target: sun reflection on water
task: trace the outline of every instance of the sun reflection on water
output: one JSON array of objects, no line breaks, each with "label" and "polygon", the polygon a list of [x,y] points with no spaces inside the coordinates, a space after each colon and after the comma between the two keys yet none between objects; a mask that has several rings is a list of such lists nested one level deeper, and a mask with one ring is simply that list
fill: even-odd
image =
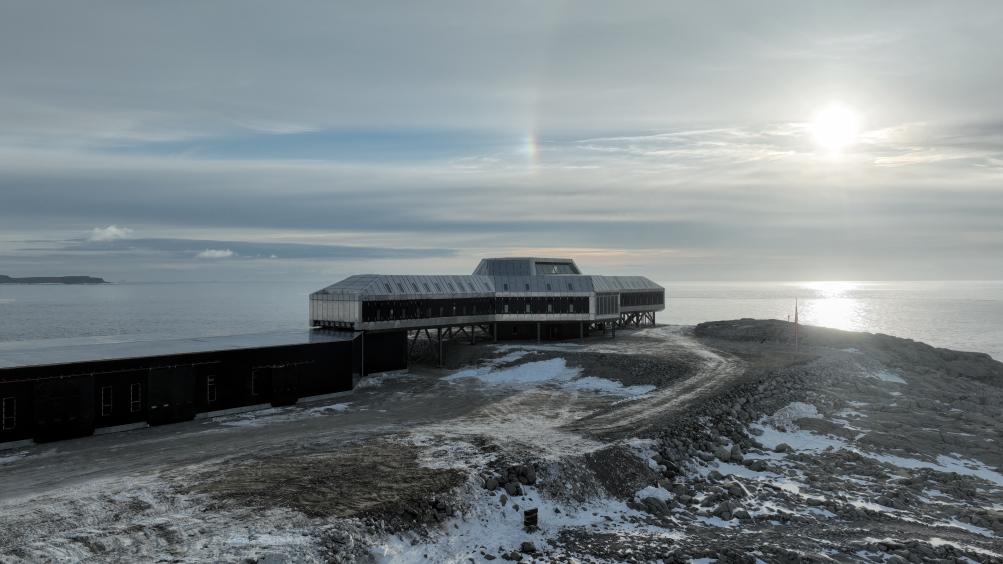
[{"label": "sun reflection on water", "polygon": [[862,287],[861,283],[842,281],[801,282],[797,285],[806,295],[799,301],[799,319],[801,323],[845,330],[863,330],[864,306],[853,294]]}]

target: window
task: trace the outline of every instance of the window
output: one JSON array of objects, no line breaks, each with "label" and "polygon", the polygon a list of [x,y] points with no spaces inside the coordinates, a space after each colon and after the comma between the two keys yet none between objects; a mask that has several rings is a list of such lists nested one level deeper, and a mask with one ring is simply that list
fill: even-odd
[{"label": "window", "polygon": [[528,291],[530,290],[530,284],[526,283],[525,286],[525,290]]},{"label": "window", "polygon": [[416,283],[412,282],[411,285],[413,289],[414,292],[417,293],[419,292],[419,289]]},{"label": "window", "polygon": [[215,375],[210,375],[206,377],[207,403],[213,403],[217,400],[216,379]]},{"label": "window", "polygon": [[392,293],[392,289],[389,283],[384,283],[387,293]]},{"label": "window", "polygon": [[574,303],[569,303],[568,309],[569,311],[569,313],[574,313]]},{"label": "window", "polygon": [[140,411],[142,406],[142,388],[141,383],[133,383],[130,387],[130,412],[133,413]]},{"label": "window", "polygon": [[0,421],[2,421],[2,431],[13,430],[16,426],[16,397],[5,397],[2,401],[2,408],[0,408]]},{"label": "window", "polygon": [[112,386],[103,386],[101,389],[101,416],[110,416],[112,413],[113,402],[112,393]]},{"label": "window", "polygon": [[509,313],[509,304],[505,303],[507,304],[503,304],[503,313]]},{"label": "window", "polygon": [[424,288],[426,291],[427,292],[431,293],[431,290],[428,284],[427,283],[423,283]]},{"label": "window", "polygon": [[551,291],[551,284],[549,283],[547,283],[546,286],[547,291]]},{"label": "window", "polygon": [[503,289],[506,291],[510,290],[509,289],[509,285],[506,283],[503,284]]},{"label": "window", "polygon": [[406,291],[403,286],[400,282],[396,283],[396,284],[398,288],[401,293],[406,293]]},{"label": "window", "polygon": [[525,312],[527,313],[531,313],[531,305],[528,303],[526,303],[525,308]]},{"label": "window", "polygon": [[568,283],[568,289],[569,291],[573,291],[573,287],[572,283]]},{"label": "window", "polygon": [[549,313],[553,313],[553,305],[552,303],[548,303],[547,308],[547,312]]}]

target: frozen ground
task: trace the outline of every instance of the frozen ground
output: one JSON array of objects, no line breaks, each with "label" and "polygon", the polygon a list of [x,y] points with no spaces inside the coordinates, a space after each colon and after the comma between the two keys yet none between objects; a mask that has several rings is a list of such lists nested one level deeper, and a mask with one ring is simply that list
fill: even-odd
[{"label": "frozen ground", "polygon": [[[1003,431],[1003,365],[977,355],[944,351],[889,337],[805,328],[800,352],[792,353],[786,323],[743,320],[690,327],[661,327],[618,333],[617,339],[592,338],[583,343],[479,345],[450,343],[450,369],[414,368],[410,373],[371,377],[355,390],[325,401],[0,452],[0,562],[70,561],[455,562],[507,560],[757,562],[1003,562],[1003,452],[998,445]],[[537,527],[525,527],[527,511],[536,510]]]}]

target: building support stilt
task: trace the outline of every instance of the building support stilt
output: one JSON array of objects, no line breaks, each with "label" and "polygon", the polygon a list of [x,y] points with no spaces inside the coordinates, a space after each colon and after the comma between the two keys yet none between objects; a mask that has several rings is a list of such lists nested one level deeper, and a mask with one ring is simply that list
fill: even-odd
[{"label": "building support stilt", "polygon": [[580,337],[579,337],[582,342],[584,342],[584,322],[579,321],[579,325],[580,333]]},{"label": "building support stilt", "polygon": [[443,349],[442,328],[437,326],[437,338],[438,342],[437,347],[437,366],[442,368],[443,362]]},{"label": "building support stilt", "polygon": [[536,325],[537,342],[541,342],[541,323],[537,322]]},{"label": "building support stilt", "polygon": [[498,339],[497,324],[496,322],[492,324],[492,330],[493,342],[497,342]]}]

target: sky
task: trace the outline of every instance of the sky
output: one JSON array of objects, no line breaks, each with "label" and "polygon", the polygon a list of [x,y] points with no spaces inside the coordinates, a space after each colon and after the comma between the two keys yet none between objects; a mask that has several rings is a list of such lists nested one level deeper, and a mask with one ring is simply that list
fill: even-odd
[{"label": "sky", "polygon": [[656,280],[858,280],[1003,279],[1003,4],[996,2],[590,2],[586,1],[424,2],[136,2],[32,0],[0,7],[0,275],[88,274],[117,281],[186,280],[333,280],[355,273],[469,273],[481,256],[572,256],[589,273],[646,275]]}]

